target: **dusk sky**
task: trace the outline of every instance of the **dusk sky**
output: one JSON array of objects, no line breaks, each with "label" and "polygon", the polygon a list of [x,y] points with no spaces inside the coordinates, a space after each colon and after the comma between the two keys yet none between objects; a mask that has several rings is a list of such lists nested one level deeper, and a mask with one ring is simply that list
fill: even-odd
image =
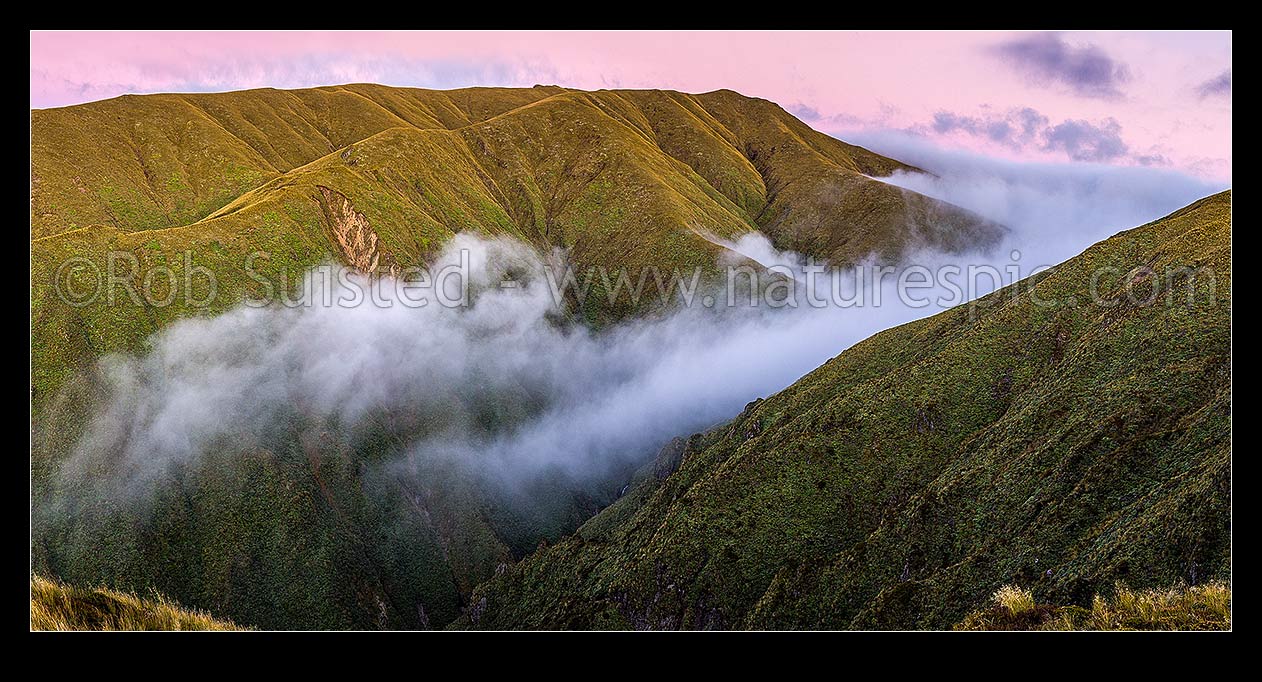
[{"label": "dusk sky", "polygon": [[1231,178],[1231,93],[1232,37],[1230,32],[1097,33],[813,32],[416,32],[399,33],[323,32],[32,32],[31,37],[31,108],[64,106],[133,93],[220,91],[262,87],[293,88],[361,82],[434,88],[555,84],[578,88],[661,88],[697,92],[726,88],[775,101],[818,129],[840,137],[890,131],[919,136],[936,145],[1012,159],[1160,167],[1229,183]]}]

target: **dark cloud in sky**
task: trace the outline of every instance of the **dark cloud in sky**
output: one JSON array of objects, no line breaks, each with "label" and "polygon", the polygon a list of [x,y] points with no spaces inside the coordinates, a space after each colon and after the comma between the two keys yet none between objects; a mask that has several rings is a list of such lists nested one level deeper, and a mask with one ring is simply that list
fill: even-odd
[{"label": "dark cloud in sky", "polygon": [[1034,109],[1027,108],[1013,110],[1004,115],[968,116],[946,111],[937,112],[930,127],[935,133],[944,134],[959,131],[975,136],[984,137],[994,142],[1021,149],[1037,138],[1049,124],[1049,119]]},{"label": "dark cloud in sky", "polygon": [[1121,139],[1121,125],[1114,119],[1110,118],[1098,125],[1084,120],[1067,120],[1045,130],[1043,150],[1052,151],[1062,151],[1073,160],[1098,162],[1109,161],[1124,157],[1129,153],[1129,146]]},{"label": "dark cloud in sky", "polygon": [[1065,85],[1080,96],[1113,99],[1123,96],[1119,87],[1130,79],[1129,69],[1094,45],[1072,45],[1054,33],[1040,33],[1021,37],[995,46],[993,50],[999,57],[1038,83]]},{"label": "dark cloud in sky", "polygon": [[1149,154],[1147,155],[1136,155],[1132,158],[1140,165],[1145,166],[1168,166],[1172,165],[1170,159],[1161,154]]},{"label": "dark cloud in sky", "polygon": [[927,127],[913,128],[911,132],[933,132],[941,135],[961,133],[980,138],[1017,150],[1037,149],[1047,152],[1061,152],[1074,161],[1105,162],[1128,158],[1137,163],[1151,166],[1168,165],[1168,160],[1159,154],[1134,154],[1122,136],[1122,126],[1112,117],[1098,122],[1074,119],[1066,120],[1053,124],[1049,118],[1037,110],[1027,107],[1000,113],[988,113],[974,116],[945,111],[938,111]]},{"label": "dark cloud in sky", "polygon": [[1232,91],[1232,69],[1227,70],[1216,76],[1198,85],[1196,89],[1202,99],[1210,97],[1230,96]]}]

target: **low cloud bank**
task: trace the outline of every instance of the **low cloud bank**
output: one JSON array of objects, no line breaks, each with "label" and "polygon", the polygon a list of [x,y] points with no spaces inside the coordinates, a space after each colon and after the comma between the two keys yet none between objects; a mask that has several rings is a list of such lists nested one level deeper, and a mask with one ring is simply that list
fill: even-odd
[{"label": "low cloud bank", "polygon": [[[686,307],[667,315],[624,323],[598,333],[578,324],[559,323],[554,293],[541,277],[527,278],[511,289],[495,286],[505,271],[540,271],[546,264],[523,244],[460,234],[439,258],[440,263],[468,258],[473,270],[470,306],[382,307],[360,294],[343,295],[335,278],[329,296],[313,277],[308,306],[241,307],[214,318],[181,320],[154,338],[151,351],[142,356],[110,356],[100,363],[109,401],[95,417],[68,470],[87,471],[93,461],[115,460],[128,488],[144,486],[177,464],[188,464],[207,452],[258,447],[295,415],[352,431],[384,415],[405,413],[417,417],[407,454],[471,463],[479,470],[510,480],[558,467],[576,479],[605,475],[611,468],[650,454],[668,438],[702,429],[735,415],[749,401],[779,390],[848,346],[881,329],[938,311],[935,307],[911,308],[866,296],[861,307],[789,308],[750,307],[747,294],[738,294],[739,306]],[[787,269],[803,262],[793,254],[778,252],[761,235],[751,235],[731,247],[760,263]],[[846,274],[844,292],[851,297],[862,285]],[[319,304],[353,299],[362,303],[352,307]]]},{"label": "low cloud bank", "polygon": [[1008,246],[1023,251],[1023,262],[1052,265],[1073,257],[1097,241],[1164,216],[1196,200],[1228,188],[1230,184],[1195,177],[1166,169],[1083,163],[1062,164],[1007,161],[965,152],[942,149],[919,136],[893,131],[848,134],[848,140],[932,172],[935,176],[901,173],[881,180],[962,206],[1012,228]]}]

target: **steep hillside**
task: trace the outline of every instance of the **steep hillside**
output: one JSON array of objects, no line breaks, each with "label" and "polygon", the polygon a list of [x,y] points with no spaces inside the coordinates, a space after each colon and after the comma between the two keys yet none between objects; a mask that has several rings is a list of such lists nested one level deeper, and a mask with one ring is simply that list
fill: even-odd
[{"label": "steep hillside", "polygon": [[32,112],[33,237],[39,238],[97,224],[133,231],[175,227],[199,220],[259,184],[389,128],[411,126],[422,129],[455,129],[560,92],[561,88],[487,89],[443,92],[367,85],[353,85],[290,91],[267,89],[217,94],[129,95],[89,104]]},{"label": "steep hillside", "polygon": [[999,586],[1016,583],[1044,603],[1085,604],[1119,580],[1140,589],[1230,576],[1231,330],[1230,192],[1224,191],[1147,225],[1118,234],[1055,268],[968,305],[884,332],[848,350],[779,394],[751,404],[731,423],[668,446],[635,488],[568,538],[522,561],[476,590],[461,625],[480,628],[949,628],[986,603]]},{"label": "steep hillside", "polygon": [[[446,413],[402,405],[374,413],[353,429],[298,406],[287,407],[256,429],[243,425],[191,458],[169,461],[153,475],[135,483],[128,478],[136,461],[123,454],[129,440],[79,447],[79,423],[68,417],[36,441],[33,455],[32,544],[35,570],[75,585],[103,584],[140,593],[153,589],[182,603],[250,626],[274,629],[430,629],[455,620],[473,587],[540,544],[569,532],[615,498],[626,474],[615,469],[607,480],[573,480],[566,471],[547,470],[509,489],[436,452],[412,452],[411,445],[472,413],[510,426],[537,408],[527,388],[490,396],[472,386],[451,394]],[[127,389],[104,381],[92,382],[66,402],[98,428],[113,415],[93,407],[112,404],[109,391]],[[167,454],[156,447],[140,454],[163,463]],[[178,431],[167,434],[176,441],[189,435]]]},{"label": "steep hillside", "polygon": [[[126,463],[107,447],[70,476],[55,476],[110,397],[99,359],[115,352],[144,357],[156,333],[184,318],[214,316],[266,291],[293,285],[308,267],[331,260],[365,271],[396,273],[429,260],[459,232],[511,236],[548,255],[560,248],[576,267],[715,271],[725,248],[714,243],[763,228],[776,242],[842,264],[874,253],[888,261],[923,243],[951,249],[987,246],[1003,229],[968,212],[870,179],[910,167],[815,132],[772,103],[725,91],[696,95],[657,91],[575,91],[552,87],[439,91],[350,85],[294,91],[260,90],[219,94],[130,96],[72,107],[32,112],[32,389],[33,550],[37,569],[76,584],[108,584],[135,590],[154,588],[187,605],[260,627],[438,627],[457,617],[473,587],[544,540],[567,533],[613,498],[622,481],[575,482],[558,471],[511,495],[439,462],[414,462],[406,474],[394,468],[409,444],[443,418],[399,408],[352,432],[292,405],[275,427],[212,447],[206,458],[179,464],[139,491],[110,489]],[[540,408],[527,386],[490,400],[480,394],[454,396],[452,412],[473,413],[502,428]],[[572,322],[596,329],[652,310],[652,302],[609,301],[599,280],[586,300],[569,300]]]},{"label": "steep hillside", "polygon": [[105,589],[83,589],[69,586],[34,575],[31,579],[31,629],[44,631],[63,630],[77,631],[88,630],[241,630],[233,623],[216,619],[206,614],[183,609],[161,598],[143,599],[132,595]]},{"label": "steep hillside", "polygon": [[[1002,229],[968,212],[867,178],[910,167],[815,132],[772,103],[725,91],[696,95],[658,91],[572,91],[551,87],[441,91],[353,85],[293,91],[260,90],[221,94],[129,96],[78,106],[32,112],[32,299],[35,402],[38,411],[66,379],[106,352],[138,349],[146,336],[181,316],[220,312],[270,283],[295,282],[303,269],[326,260],[389,269],[421,264],[458,231],[516,235],[544,251],[563,246],[578,268],[712,268],[722,248],[710,241],[762,228],[779,245],[843,264],[875,253],[893,261],[907,247],[933,243],[948,249],[989,244]],[[620,300],[610,304],[599,282],[586,302],[572,306],[590,324],[601,325],[641,311],[644,306]],[[137,290],[155,269],[161,278],[150,299],[130,297],[121,281]],[[218,290],[208,304],[205,278],[185,275],[201,266],[216,271]],[[69,303],[56,293],[58,279],[91,301]],[[159,306],[170,290],[164,265],[177,282],[172,303]],[[94,298],[89,293],[111,272],[118,278]],[[351,223],[359,241],[346,238]]]}]

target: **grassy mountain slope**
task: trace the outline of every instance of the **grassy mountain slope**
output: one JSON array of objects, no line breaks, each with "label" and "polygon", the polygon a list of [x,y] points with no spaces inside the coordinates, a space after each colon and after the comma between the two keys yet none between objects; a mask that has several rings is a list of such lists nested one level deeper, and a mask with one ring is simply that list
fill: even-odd
[{"label": "grassy mountain slope", "polygon": [[133,595],[105,589],[83,589],[69,586],[34,575],[31,579],[31,629],[45,631],[119,630],[124,631],[151,630],[241,630],[233,623],[216,619],[204,613],[186,610],[162,598],[142,599]]},{"label": "grassy mountain slope", "polygon": [[289,91],[266,89],[217,94],[130,95],[88,104],[32,112],[33,237],[43,237],[95,224],[133,231],[173,227],[197,221],[262,182],[392,127],[413,126],[422,129],[455,129],[561,91],[557,88],[438,91],[388,88],[374,85],[352,85]]},{"label": "grassy mountain slope", "polygon": [[[911,167],[819,134],[771,103],[723,91],[696,96],[664,91],[607,91],[580,93],[553,86],[525,89],[483,88],[443,91],[356,84],[290,91],[267,89],[215,94],[131,95],[83,105],[32,111],[33,238],[40,238],[99,223],[132,232],[194,223],[258,184],[389,129],[458,130],[554,96],[578,94],[613,120],[639,133],[668,154],[693,167],[717,188],[745,194],[749,200],[738,202],[749,216],[758,213],[768,197],[745,155],[754,149],[767,154],[777,144],[800,163],[832,165],[875,176]],[[568,131],[553,131],[555,137],[565,138]]]},{"label": "grassy mountain slope", "polygon": [[[778,243],[840,264],[876,253],[893,259],[906,247],[928,242],[954,247],[989,243],[1001,229],[970,213],[864,177],[911,168],[815,132],[772,103],[722,91],[697,96],[658,91],[569,91],[558,88],[427,90],[352,85],[294,91],[259,90],[220,94],[127,96],[79,106],[32,111],[32,301],[36,409],[75,371],[107,351],[137,351],[145,337],[177,317],[221,311],[263,287],[245,272],[249,254],[266,252],[252,267],[271,287],[322,261],[403,266],[418,265],[460,230],[519,236],[545,250],[565,246],[578,267],[712,268],[720,249],[699,232],[730,238],[761,227]],[[152,296],[133,305],[108,305],[106,293],[131,302],[123,284],[114,283],[89,305],[69,305],[56,294],[58,280],[83,288],[111,271],[140,292],[146,276],[163,266],[171,268],[176,294],[171,305],[159,305],[170,291],[166,271],[158,270]],[[603,324],[643,309],[628,302],[607,303],[600,283],[580,313],[592,324]],[[203,278],[184,276],[199,265],[217,272],[218,294],[207,308],[194,304],[206,294]],[[373,252],[345,243],[346,223],[355,221]]]},{"label": "grassy mountain slope", "polygon": [[[127,505],[91,482],[54,480],[53,475],[105,399],[96,360],[112,352],[144,353],[149,338],[179,318],[220,313],[243,299],[296,282],[304,269],[330,259],[365,270],[393,271],[424,262],[461,230],[520,238],[545,253],[562,246],[578,268],[713,268],[723,249],[710,241],[764,228],[778,241],[839,262],[879,253],[890,259],[925,240],[948,247],[987,244],[1001,229],[977,216],[867,178],[910,167],[815,132],[772,103],[724,91],[699,95],[652,91],[574,91],[551,87],[441,91],[352,85],[292,91],[260,90],[222,94],[129,96],[85,105],[32,112],[32,463],[36,513],[33,546],[38,569],[78,584],[110,584],[126,589],[156,588],[181,602],[252,625],[279,627],[428,627],[454,620],[472,588],[539,541],[571,530],[613,494],[558,477],[540,483],[531,498],[552,504],[534,508],[430,462],[419,476],[400,476],[386,466],[420,427],[412,414],[383,415],[369,432],[348,434],[295,413],[288,427],[174,471]],[[586,302],[572,301],[575,317],[597,327],[647,310],[630,302],[607,303],[599,280]],[[119,277],[86,306],[66,301],[58,290],[88,291],[110,271]],[[105,481],[113,463],[104,456],[96,480]],[[150,277],[152,300],[136,298]],[[214,297],[203,268],[215,272]]]},{"label": "grassy mountain slope", "polygon": [[[475,591],[462,625],[483,628],[948,628],[985,603],[999,586],[1017,582],[1045,603],[1086,603],[1118,579],[1138,588],[1201,582],[1230,575],[1230,193],[1224,191],[1147,225],[1120,233],[1053,269],[982,299],[974,313],[966,306],[883,332],[851,348],[779,394],[751,404],[733,422],[664,449],[655,475],[643,475],[637,488],[564,540],[512,567]],[[1102,303],[1091,303],[1094,280]]]}]

